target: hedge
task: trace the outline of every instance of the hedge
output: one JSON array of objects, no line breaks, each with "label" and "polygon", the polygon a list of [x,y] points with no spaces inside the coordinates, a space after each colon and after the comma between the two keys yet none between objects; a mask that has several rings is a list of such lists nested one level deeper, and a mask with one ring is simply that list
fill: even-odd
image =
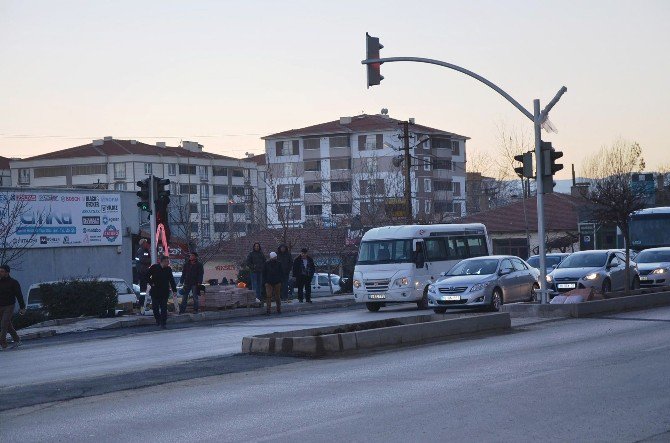
[{"label": "hedge", "polygon": [[118,296],[115,288],[112,283],[108,281],[86,280],[73,280],[40,285],[43,310],[48,313],[50,319],[66,318],[84,316],[102,316],[113,315],[115,309],[118,302]]}]

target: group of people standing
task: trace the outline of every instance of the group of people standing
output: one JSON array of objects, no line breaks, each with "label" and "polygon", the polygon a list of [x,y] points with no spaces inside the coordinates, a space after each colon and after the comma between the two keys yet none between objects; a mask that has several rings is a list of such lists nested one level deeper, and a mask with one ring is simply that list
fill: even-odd
[{"label": "group of people standing", "polygon": [[289,279],[292,273],[295,280],[295,286],[298,290],[298,300],[302,303],[304,299],[307,303],[311,303],[311,282],[315,272],[314,260],[308,255],[308,251],[305,247],[294,260],[286,245],[281,244],[276,251],[271,251],[267,260],[260,243],[256,242],[244,263],[251,269],[251,287],[255,292],[258,299],[263,301],[262,290],[265,286],[266,296],[266,314],[270,315],[272,299],[276,300],[276,313],[281,313],[281,301],[288,301],[289,285]]}]

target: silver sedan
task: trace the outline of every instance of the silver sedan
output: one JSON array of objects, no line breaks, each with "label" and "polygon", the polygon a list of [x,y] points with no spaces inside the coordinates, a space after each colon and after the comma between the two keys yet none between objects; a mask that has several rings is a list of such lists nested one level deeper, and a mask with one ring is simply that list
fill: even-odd
[{"label": "silver sedan", "polygon": [[540,272],[518,257],[512,256],[490,256],[467,259],[462,261],[456,265],[447,273],[428,288],[428,305],[437,313],[445,313],[447,308],[488,308],[493,311],[498,311],[503,303],[522,301],[536,301],[539,287],[538,281]]}]

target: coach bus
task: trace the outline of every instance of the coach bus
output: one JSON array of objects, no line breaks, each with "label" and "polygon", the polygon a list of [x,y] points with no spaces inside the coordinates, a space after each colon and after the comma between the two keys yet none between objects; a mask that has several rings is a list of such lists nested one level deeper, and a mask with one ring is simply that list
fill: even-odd
[{"label": "coach bus", "polygon": [[633,212],[629,217],[629,230],[631,242],[631,248],[637,251],[658,247],[665,247],[670,246],[670,207],[654,207]]}]

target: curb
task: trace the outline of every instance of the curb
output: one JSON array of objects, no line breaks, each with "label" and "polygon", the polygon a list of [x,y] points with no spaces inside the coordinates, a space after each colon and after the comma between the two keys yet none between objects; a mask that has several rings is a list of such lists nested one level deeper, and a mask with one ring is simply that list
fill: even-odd
[{"label": "curb", "polygon": [[366,329],[354,332],[335,332],[349,327],[362,326],[372,322],[301,330],[244,337],[242,341],[242,352],[248,354],[283,355],[317,357],[341,354],[354,351],[367,351],[379,348],[396,347],[458,336],[469,335],[486,331],[503,331],[511,328],[511,319],[509,313],[497,313],[471,317],[445,320],[443,315],[424,315],[383,320],[389,322],[406,323],[398,326],[381,327],[374,329]]}]

